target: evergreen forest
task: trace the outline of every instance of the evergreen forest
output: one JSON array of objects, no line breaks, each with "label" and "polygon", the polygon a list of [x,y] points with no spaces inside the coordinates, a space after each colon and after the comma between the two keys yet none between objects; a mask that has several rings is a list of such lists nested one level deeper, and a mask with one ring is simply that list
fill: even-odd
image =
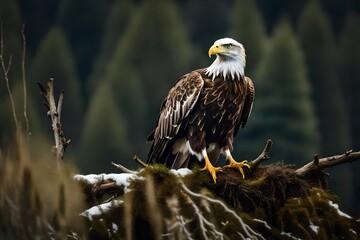
[{"label": "evergreen forest", "polygon": [[[239,159],[254,159],[262,150],[267,139],[273,139],[270,162],[290,164],[299,168],[312,160],[315,153],[322,157],[341,154],[349,150],[360,151],[360,1],[310,0],[301,1],[289,0],[224,0],[58,0],[39,1],[31,0],[0,0],[1,40],[1,55],[9,67],[5,75],[6,65],[0,72],[0,161],[10,155],[19,127],[25,134],[29,150],[36,158],[48,158],[54,141],[49,118],[37,82],[44,84],[50,79],[54,79],[55,95],[64,89],[64,98],[61,115],[62,129],[67,138],[71,141],[63,159],[81,174],[95,174],[115,172],[111,162],[119,163],[130,169],[135,169],[139,166],[132,160],[134,154],[145,160],[150,146],[145,139],[155,126],[161,103],[176,80],[189,71],[209,66],[214,59],[208,59],[207,51],[214,41],[223,37],[231,37],[242,43],[246,49],[247,61],[245,72],[255,83],[256,95],[252,113],[246,127],[240,130],[234,141],[234,155]],[[360,216],[360,161],[325,170],[331,175],[327,179],[331,191],[338,196],[347,212]],[[26,81],[26,100],[22,92]],[[14,121],[15,114],[20,121]],[[9,89],[13,99],[9,98]],[[27,113],[24,117],[24,105]]]}]

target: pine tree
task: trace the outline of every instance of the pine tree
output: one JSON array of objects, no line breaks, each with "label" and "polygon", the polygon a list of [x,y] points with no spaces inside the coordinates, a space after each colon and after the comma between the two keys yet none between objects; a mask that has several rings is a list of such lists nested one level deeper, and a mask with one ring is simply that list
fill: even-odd
[{"label": "pine tree", "polygon": [[43,38],[54,23],[56,19],[56,15],[60,1],[58,0],[47,0],[45,5],[43,2],[36,0],[18,0],[23,18],[23,22],[25,25],[27,39],[26,43],[27,51],[30,56],[34,55],[39,43],[40,43],[42,38]]},{"label": "pine tree", "polygon": [[229,20],[229,5],[228,1],[208,0],[205,2],[201,0],[192,0],[184,4],[184,8],[183,13],[184,17],[184,21],[188,30],[191,41],[202,53],[207,51],[212,43],[226,34]]},{"label": "pine tree", "polygon": [[[41,83],[45,83],[52,77],[55,81],[55,93],[59,93],[61,89],[64,90],[64,98],[61,118],[63,130],[66,134],[66,137],[73,140],[72,144],[75,145],[80,135],[80,131],[79,126],[81,126],[83,114],[83,107],[78,78],[76,73],[75,66],[72,55],[70,51],[65,38],[61,30],[56,27],[52,27],[41,44],[30,67],[29,81],[33,83],[30,87],[30,91],[38,91],[37,87],[34,83],[37,81]],[[42,126],[48,126],[50,127],[48,118],[46,116],[46,110],[42,103],[40,94],[36,102],[39,113],[43,113],[42,122]]]},{"label": "pine tree", "polygon": [[[0,1],[0,14],[2,45],[2,53],[5,66],[9,71],[7,75],[11,92],[13,92],[14,88],[20,83],[22,75],[21,65],[22,61],[22,21],[17,0],[12,1]],[[13,117],[11,104],[6,84],[4,71],[0,65],[0,139],[0,149],[11,143],[15,136],[15,122]]]},{"label": "pine tree", "polygon": [[82,133],[82,138],[81,145],[77,153],[77,162],[80,169],[81,170],[86,173],[95,173],[108,172],[112,170],[111,161],[122,164],[127,167],[129,167],[134,164],[129,153],[131,152],[126,135],[127,135],[127,128],[125,120],[116,107],[112,90],[109,84],[105,82],[98,88],[93,97],[86,115],[84,127]]},{"label": "pine tree", "polygon": [[[108,72],[119,72],[125,79],[119,80],[115,73],[112,77],[110,81],[128,81],[126,78],[132,78],[130,75],[132,70],[137,74],[141,82],[147,105],[149,106],[149,114],[145,123],[149,130],[155,125],[160,105],[170,88],[180,76],[184,74],[190,70],[191,58],[190,46],[187,39],[185,30],[181,22],[177,7],[172,1],[151,0],[143,2],[136,15],[132,20],[127,30],[124,34],[116,48],[113,59],[109,67]],[[133,92],[134,96],[139,96],[137,92]],[[130,73],[127,72],[130,68]]]},{"label": "pine tree", "polygon": [[[148,111],[148,107],[143,86],[138,73],[132,67],[121,68],[117,68],[115,63],[114,65],[110,64],[110,69],[105,80],[104,81],[109,83],[113,92],[116,97],[115,102],[118,110],[124,114],[124,119],[126,122],[129,130],[126,137],[135,151],[134,154],[144,156],[146,149],[145,139],[146,139],[148,133],[146,128]],[[149,122],[155,124],[155,118],[153,122],[149,120]]]},{"label": "pine tree", "polygon": [[350,145],[349,140],[349,132],[347,118],[347,114],[341,90],[336,68],[337,68],[335,48],[335,43],[329,22],[325,14],[317,1],[310,1],[301,15],[298,28],[298,35],[305,54],[307,64],[308,64],[310,80],[313,87],[313,99],[315,103],[316,111],[319,121],[319,129],[321,136],[321,154],[327,155],[338,154],[348,149]]},{"label": "pine tree", "polygon": [[[350,145],[349,123],[345,104],[338,76],[338,63],[335,43],[331,27],[328,18],[317,1],[310,1],[305,8],[302,13],[299,20],[298,33],[299,38],[304,51],[309,70],[309,77],[314,90],[312,94],[319,123],[320,141],[320,154],[327,155],[339,154],[349,149]],[[333,190],[339,194],[347,208],[352,205],[353,198],[352,183],[351,166],[344,165],[328,172],[337,177],[329,179],[329,184]]]},{"label": "pine tree", "polygon": [[89,80],[87,80],[87,93],[90,97],[94,90],[104,78],[106,73],[107,65],[111,60],[118,41],[126,29],[135,11],[135,6],[132,0],[127,0],[123,1],[115,1],[112,8],[109,16],[107,22],[104,35],[103,35],[102,39],[99,53],[93,65],[93,71],[89,77]]},{"label": "pine tree", "polygon": [[79,75],[79,79],[83,81],[88,77],[89,71],[98,52],[105,24],[106,16],[109,9],[108,1],[89,0],[62,0],[60,4],[57,18],[57,22],[65,34],[75,58],[75,61]]},{"label": "pine tree", "polygon": [[[3,58],[7,67],[11,57],[11,64],[8,76],[11,86],[15,85],[17,80],[18,82],[21,78],[22,72],[21,73],[22,50],[22,20],[21,15],[19,9],[17,0],[12,1],[0,1],[0,19],[2,28],[3,52]],[[6,88],[3,71],[0,69],[0,100],[3,98],[8,98],[8,94]]]},{"label": "pine tree", "polygon": [[360,50],[359,46],[360,38],[360,28],[359,30],[360,19],[359,14],[354,13],[348,16],[344,29],[341,36],[339,53],[340,59],[340,73],[339,77],[342,83],[343,94],[345,98],[346,102],[347,109],[350,114],[350,119],[352,147],[351,148],[355,150],[360,149],[360,104],[359,106],[360,98],[359,90],[360,88]]},{"label": "pine tree", "polygon": [[[297,21],[299,13],[299,9],[302,9],[308,1],[286,0],[275,0],[271,1],[265,0],[256,0],[259,9],[262,14],[267,31],[270,32],[274,27],[280,21],[283,16],[288,16],[291,23],[293,24]],[[329,2],[331,1],[326,1]]]},{"label": "pine tree", "polygon": [[258,10],[256,4],[253,0],[237,0],[234,4],[232,12],[232,16],[230,24],[229,36],[235,39],[243,44],[246,50],[246,72],[248,76],[252,76],[255,70],[257,65],[261,59],[263,55],[265,49],[266,39],[266,34],[264,24],[259,11]]},{"label": "pine tree", "polygon": [[[360,50],[359,46],[360,38],[360,18],[358,14],[352,13],[354,14],[349,15],[346,21],[346,24],[341,36],[339,53],[340,59],[340,78],[342,82],[341,86],[345,97],[347,109],[350,117],[351,141],[352,146],[351,149],[356,150],[360,150],[360,97],[359,91],[360,87]],[[352,171],[354,189],[349,189],[347,190],[355,195],[351,208],[359,214],[360,210],[358,203],[360,199],[360,178],[358,171],[360,163],[353,163],[351,167]],[[341,186],[347,186],[346,183]]]},{"label": "pine tree", "polygon": [[248,122],[245,131],[239,131],[239,135],[245,134],[240,143],[240,149],[241,155],[248,157],[255,157],[259,154],[266,139],[270,138],[275,142],[271,152],[272,159],[277,161],[281,160],[299,165],[309,161],[317,150],[317,141],[316,120],[311,99],[311,89],[307,78],[306,67],[300,47],[293,34],[290,24],[284,20],[278,25],[276,29],[268,51],[259,66],[259,71],[253,79],[256,89],[256,96],[254,104],[253,113]]}]

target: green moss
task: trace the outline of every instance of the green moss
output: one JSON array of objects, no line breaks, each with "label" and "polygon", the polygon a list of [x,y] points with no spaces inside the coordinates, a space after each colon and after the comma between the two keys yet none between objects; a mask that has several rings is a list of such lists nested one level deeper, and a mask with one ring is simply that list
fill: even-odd
[{"label": "green moss", "polygon": [[[338,210],[329,204],[330,202],[334,203],[338,202],[337,197],[329,193],[323,189],[313,188],[308,191],[308,196],[303,198],[292,198],[287,200],[284,206],[279,209],[277,227],[282,227],[284,232],[289,232],[298,237],[308,239],[339,239],[339,236],[345,237],[342,239],[356,239],[354,233],[348,229],[359,230],[359,224],[352,219],[339,215]],[[315,227],[319,230],[315,230],[311,226]]]},{"label": "green moss", "polygon": [[[238,171],[233,169],[225,169],[218,175],[217,184],[214,183],[209,173],[200,171],[196,168],[192,173],[183,177],[179,177],[162,165],[150,165],[139,172],[140,178],[133,179],[130,185],[131,191],[120,197],[123,203],[105,214],[99,216],[95,222],[88,221],[90,225],[99,224],[94,230],[94,236],[99,236],[99,230],[104,229],[100,217],[108,230],[114,222],[119,228],[116,237],[123,238],[130,236],[134,239],[152,239],[157,237],[156,229],[163,228],[163,234],[173,234],[168,236],[185,236],[184,227],[193,239],[203,239],[205,233],[208,238],[216,238],[219,233],[223,234],[225,239],[236,239],[241,235],[249,237],[260,236],[266,239],[289,239],[287,233],[294,237],[304,239],[336,239],[343,235],[348,239],[356,239],[356,234],[360,233],[360,224],[355,220],[341,216],[329,202],[338,203],[339,199],[326,190],[320,187],[314,187],[314,179],[297,178],[293,168],[282,164],[272,164],[255,169],[248,173],[244,180]],[[202,197],[192,195],[182,188],[182,184]],[[154,194],[152,205],[149,205],[149,194]],[[156,218],[162,221],[156,222]]]},{"label": "green moss", "polygon": [[[199,168],[194,168],[192,174],[188,175],[183,178],[183,182],[192,190],[197,192],[201,190],[202,188],[206,188],[211,191],[215,190],[216,186],[211,176],[208,171],[202,171],[201,172]],[[222,173],[218,173],[218,178],[221,178]]]}]

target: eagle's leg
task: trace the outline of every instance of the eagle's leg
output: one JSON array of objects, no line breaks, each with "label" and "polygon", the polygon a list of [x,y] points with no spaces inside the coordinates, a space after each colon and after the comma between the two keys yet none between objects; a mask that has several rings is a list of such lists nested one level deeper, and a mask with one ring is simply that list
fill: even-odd
[{"label": "eagle's leg", "polygon": [[211,163],[207,154],[206,149],[203,149],[202,151],[202,155],[205,162],[205,167],[199,170],[202,171],[208,170],[210,173],[215,183],[216,183],[217,175],[216,177],[216,172],[222,171],[220,167],[214,167]]},{"label": "eagle's leg", "polygon": [[236,162],[232,156],[229,150],[228,149],[224,151],[229,162],[229,164],[224,167],[234,168],[238,169],[240,172],[243,178],[245,178],[245,176],[244,172],[242,168],[244,167],[248,167],[246,168],[250,169],[250,165],[249,165],[247,160],[245,160],[241,162]]}]

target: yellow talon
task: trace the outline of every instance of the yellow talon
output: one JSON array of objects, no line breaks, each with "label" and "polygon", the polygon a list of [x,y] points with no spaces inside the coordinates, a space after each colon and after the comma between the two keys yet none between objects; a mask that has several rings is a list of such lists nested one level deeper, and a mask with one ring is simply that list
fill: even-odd
[{"label": "yellow talon", "polygon": [[248,167],[246,168],[250,169],[250,165],[249,165],[247,160],[245,160],[241,162],[237,162],[232,158],[234,157],[230,156],[228,157],[229,163],[229,164],[224,167],[233,168],[237,168],[240,172],[244,180],[245,176],[245,174],[242,168],[244,167]]},{"label": "yellow talon", "polygon": [[215,184],[216,184],[216,180],[217,178],[216,173],[222,171],[220,167],[214,167],[209,160],[208,157],[204,157],[205,162],[205,166],[199,170],[202,171],[208,170],[211,175],[213,179]]}]

